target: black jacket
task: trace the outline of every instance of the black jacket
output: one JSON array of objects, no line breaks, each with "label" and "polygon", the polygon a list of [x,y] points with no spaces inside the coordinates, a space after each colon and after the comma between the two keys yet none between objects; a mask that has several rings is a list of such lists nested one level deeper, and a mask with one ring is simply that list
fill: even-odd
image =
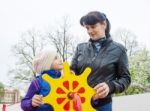
[{"label": "black jacket", "polygon": [[125,90],[129,85],[131,81],[128,65],[128,60],[126,52],[126,49],[121,44],[114,42],[109,36],[106,41],[101,44],[101,48],[98,54],[96,56],[95,53],[95,49],[92,42],[91,41],[84,43],[82,43],[78,45],[74,56],[72,60],[71,67],[72,70],[75,71],[76,74],[81,74],[85,69],[88,66],[92,68],[92,71],[88,78],[88,82],[91,87],[93,87],[97,85],[98,83],[105,82],[107,83],[110,89],[109,95],[106,98],[102,99],[99,100],[98,106],[102,105],[111,101],[111,94],[114,93],[119,93]]}]

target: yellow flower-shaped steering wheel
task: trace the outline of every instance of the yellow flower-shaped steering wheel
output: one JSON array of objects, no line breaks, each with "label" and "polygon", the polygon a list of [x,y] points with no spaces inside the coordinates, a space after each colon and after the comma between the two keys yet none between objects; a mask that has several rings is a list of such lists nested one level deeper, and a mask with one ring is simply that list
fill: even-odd
[{"label": "yellow flower-shaped steering wheel", "polygon": [[64,72],[63,76],[57,79],[54,79],[49,76],[46,74],[45,74],[42,76],[44,80],[48,82],[48,83],[51,87],[51,90],[48,95],[43,98],[43,102],[47,104],[49,104],[53,107],[54,111],[78,111],[75,106],[75,99],[74,101],[75,93],[80,98],[80,102],[82,110],[83,111],[96,111],[91,105],[91,99],[94,94],[95,94],[95,90],[89,86],[87,82],[87,78],[91,71],[91,69],[90,68],[86,68],[84,72],[80,75],[76,76],[76,75],[71,73],[70,71],[69,64],[66,62],[64,62]]}]

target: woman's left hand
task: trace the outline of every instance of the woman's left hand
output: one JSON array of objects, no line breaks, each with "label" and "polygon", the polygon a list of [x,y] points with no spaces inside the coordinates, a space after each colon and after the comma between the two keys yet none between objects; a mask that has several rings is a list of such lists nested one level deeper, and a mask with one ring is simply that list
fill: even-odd
[{"label": "woman's left hand", "polygon": [[102,98],[104,98],[108,95],[109,91],[109,86],[104,82],[102,83],[100,83],[93,88],[96,90],[96,93],[93,97],[94,100]]}]

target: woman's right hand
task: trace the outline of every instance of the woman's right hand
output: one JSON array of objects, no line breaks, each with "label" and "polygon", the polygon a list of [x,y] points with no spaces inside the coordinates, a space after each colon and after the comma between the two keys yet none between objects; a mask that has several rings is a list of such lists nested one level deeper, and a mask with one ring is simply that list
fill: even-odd
[{"label": "woman's right hand", "polygon": [[37,107],[43,104],[42,100],[43,96],[39,95],[37,95],[35,94],[32,98],[32,105],[33,107]]},{"label": "woman's right hand", "polygon": [[96,91],[96,93],[93,97],[94,100],[99,99],[105,98],[108,94],[109,92],[109,86],[104,82],[102,83],[97,84],[94,88]]}]

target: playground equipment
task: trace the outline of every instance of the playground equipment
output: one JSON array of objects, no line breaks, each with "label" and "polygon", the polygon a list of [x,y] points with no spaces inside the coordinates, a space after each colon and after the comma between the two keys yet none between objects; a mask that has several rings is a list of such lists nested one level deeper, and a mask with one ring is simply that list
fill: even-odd
[{"label": "playground equipment", "polygon": [[2,111],[6,111],[6,104],[3,104],[2,107]]},{"label": "playground equipment", "polygon": [[43,98],[43,102],[47,104],[49,104],[53,107],[54,111],[96,111],[91,105],[91,99],[93,95],[94,95],[96,91],[88,85],[87,80],[88,75],[90,74],[91,70],[89,67],[85,69],[83,73],[79,75],[78,76],[72,73],[71,72],[69,66],[70,65],[66,62],[64,62],[64,65],[63,76],[57,79],[54,79],[47,75],[48,74],[43,74],[43,79],[48,82],[48,83],[51,87],[51,90],[49,94]]}]

